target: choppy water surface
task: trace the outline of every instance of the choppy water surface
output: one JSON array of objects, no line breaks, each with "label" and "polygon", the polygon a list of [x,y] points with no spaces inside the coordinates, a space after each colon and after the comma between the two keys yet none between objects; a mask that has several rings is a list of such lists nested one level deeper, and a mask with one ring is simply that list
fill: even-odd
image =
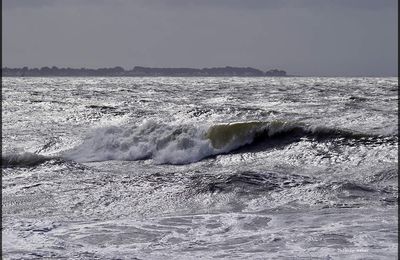
[{"label": "choppy water surface", "polygon": [[397,257],[398,229],[398,155],[398,93],[397,78],[2,78],[3,151],[2,160],[3,257],[7,259],[53,258],[82,259],[289,259],[294,258],[315,259],[393,259]]}]

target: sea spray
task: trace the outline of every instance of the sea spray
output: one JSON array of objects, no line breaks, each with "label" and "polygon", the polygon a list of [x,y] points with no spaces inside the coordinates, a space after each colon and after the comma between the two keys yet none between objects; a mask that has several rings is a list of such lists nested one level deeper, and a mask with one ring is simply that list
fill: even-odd
[{"label": "sea spray", "polygon": [[145,120],[141,125],[137,126],[106,127],[95,130],[85,139],[81,145],[65,153],[63,157],[79,162],[85,162],[111,160],[139,160],[152,158],[158,163],[162,163],[181,164],[195,162],[214,153],[214,151],[208,139],[204,138],[206,129],[201,127],[196,128],[189,126],[181,126],[169,125],[150,120]]},{"label": "sea spray", "polygon": [[175,125],[146,119],[142,124],[135,126],[112,126],[96,129],[86,137],[80,145],[64,153],[63,158],[80,162],[88,162],[114,160],[122,160],[129,161],[151,159],[160,164],[185,164],[195,162],[214,155],[228,153],[244,146],[257,142],[263,142],[273,139],[278,143],[284,143],[288,140],[295,141],[302,137],[321,139],[332,138],[343,138],[359,140],[366,138],[380,138],[375,136],[338,129],[333,129],[317,126],[308,126],[304,124],[277,120],[268,122],[257,121],[247,122],[238,122],[210,125]]}]

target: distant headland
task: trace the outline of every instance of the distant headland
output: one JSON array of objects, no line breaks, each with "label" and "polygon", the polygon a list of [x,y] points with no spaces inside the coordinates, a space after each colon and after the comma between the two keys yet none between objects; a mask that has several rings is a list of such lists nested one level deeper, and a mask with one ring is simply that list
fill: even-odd
[{"label": "distant headland", "polygon": [[83,68],[59,68],[54,66],[52,67],[30,68],[26,67],[20,68],[10,68],[6,67],[2,68],[2,77],[97,77],[144,77],[148,76],[153,77],[159,76],[174,77],[229,77],[233,76],[244,77],[284,77],[288,76],[285,70],[272,69],[265,72],[251,67],[232,67],[228,66],[224,67],[202,68],[203,69],[189,68],[157,68],[136,66],[131,70],[126,70],[122,67],[102,68],[97,69]]}]

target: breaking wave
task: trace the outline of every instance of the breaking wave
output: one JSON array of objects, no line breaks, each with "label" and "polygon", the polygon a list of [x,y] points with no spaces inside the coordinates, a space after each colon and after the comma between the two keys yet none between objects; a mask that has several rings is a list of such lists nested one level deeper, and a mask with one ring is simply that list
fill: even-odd
[{"label": "breaking wave", "polygon": [[[211,125],[213,126],[170,125],[146,119],[141,125],[134,127],[127,126],[121,127],[106,127],[95,130],[78,146],[64,153],[64,158],[78,162],[88,162],[114,160],[134,160],[153,159],[156,163],[185,164],[199,161],[204,158],[233,151],[251,144],[273,140],[277,143],[283,143],[289,139],[297,140],[302,137],[309,137],[317,140],[333,138],[349,140],[368,141],[375,139],[382,139],[386,137],[364,134],[351,131],[305,125],[305,124],[281,121],[262,122],[258,121],[250,122],[240,122]],[[387,137],[397,142],[397,137]]]},{"label": "breaking wave", "polygon": [[304,124],[284,121],[276,121],[264,122],[260,121],[246,122],[238,122],[223,124],[194,126],[190,125],[171,125],[150,120],[146,120],[139,126],[126,126],[120,127],[114,126],[97,129],[88,135],[79,146],[65,152],[60,156],[56,157],[46,156],[35,153],[15,153],[2,155],[2,168],[19,167],[33,167],[53,159],[71,160],[79,163],[114,160],[132,161],[137,160],[151,159],[160,164],[184,164],[196,162],[211,156],[249,149],[253,146],[261,145],[261,149],[267,149],[276,146],[298,141],[304,136],[318,141],[326,139],[333,139],[371,143],[372,142],[398,142],[398,136],[385,136],[371,135],[345,130],[314,126],[308,126]]},{"label": "breaking wave", "polygon": [[4,155],[2,155],[2,161],[1,163],[3,168],[22,167],[29,167],[36,166],[50,160],[54,159],[53,157],[49,157],[41,155],[34,153],[24,152],[26,153],[15,153]]},{"label": "breaking wave", "polygon": [[176,126],[158,123],[154,121],[148,120],[138,127],[115,127],[115,126],[97,129],[86,138],[81,145],[63,154],[65,158],[79,162],[88,162],[112,160],[140,160],[153,158],[158,163],[182,164],[194,162],[216,153],[210,142],[205,136],[206,129],[190,127],[191,126]]}]

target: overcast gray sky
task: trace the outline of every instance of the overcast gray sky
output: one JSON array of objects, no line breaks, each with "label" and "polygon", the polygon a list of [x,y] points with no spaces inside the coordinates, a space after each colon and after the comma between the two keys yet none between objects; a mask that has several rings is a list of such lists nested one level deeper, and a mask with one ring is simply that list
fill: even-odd
[{"label": "overcast gray sky", "polygon": [[332,76],[397,76],[398,57],[397,0],[3,0],[2,65],[10,67],[40,67],[45,66],[72,67],[89,67],[94,68],[120,66],[130,69],[137,65],[157,67],[180,67],[249,66],[264,70],[279,68],[286,70],[289,74]]}]

